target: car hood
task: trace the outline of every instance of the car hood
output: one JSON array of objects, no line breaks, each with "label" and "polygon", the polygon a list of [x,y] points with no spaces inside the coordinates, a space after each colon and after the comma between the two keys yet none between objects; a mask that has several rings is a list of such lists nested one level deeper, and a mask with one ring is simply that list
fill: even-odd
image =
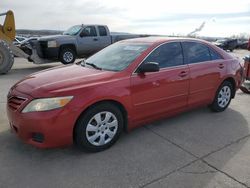
[{"label": "car hood", "polygon": [[35,98],[43,97],[47,97],[60,96],[60,93],[66,93],[70,94],[74,90],[76,90],[90,86],[95,86],[93,85],[101,84],[110,80],[116,72],[98,70],[90,68],[79,66],[81,65],[71,65],[67,66],[62,66],[58,68],[54,68],[39,72],[28,76],[21,80],[11,88],[16,90],[22,93],[27,94]]},{"label": "car hood", "polygon": [[75,37],[68,35],[50,35],[52,36],[47,36],[41,37],[40,36],[39,41],[48,41],[60,39],[62,38],[67,39],[72,39]]}]

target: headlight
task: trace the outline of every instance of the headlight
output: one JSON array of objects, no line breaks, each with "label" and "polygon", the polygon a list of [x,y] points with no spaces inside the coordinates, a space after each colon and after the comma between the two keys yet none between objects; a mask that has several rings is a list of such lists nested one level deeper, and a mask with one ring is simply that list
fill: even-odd
[{"label": "headlight", "polygon": [[57,42],[55,41],[48,41],[48,48],[58,47],[57,46]]},{"label": "headlight", "polygon": [[49,110],[60,108],[64,106],[68,103],[70,102],[73,97],[74,96],[65,96],[67,97],[62,97],[48,98],[36,99],[30,102],[22,111],[23,113],[30,112],[48,111]]}]

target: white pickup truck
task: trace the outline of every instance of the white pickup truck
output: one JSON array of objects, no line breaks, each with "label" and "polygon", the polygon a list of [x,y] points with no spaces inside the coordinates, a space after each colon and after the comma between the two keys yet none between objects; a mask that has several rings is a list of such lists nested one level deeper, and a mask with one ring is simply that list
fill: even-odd
[{"label": "white pickup truck", "polygon": [[75,25],[67,30],[61,35],[48,36],[39,38],[36,42],[33,42],[33,47],[36,48],[38,56],[41,58],[49,60],[56,60],[54,61],[60,60],[63,64],[67,64],[75,62],[76,57],[86,57],[91,55],[111,44],[120,40],[124,40],[125,39],[142,37],[146,35],[134,35],[130,34],[114,35],[111,36],[110,32],[107,26],[103,25]]}]

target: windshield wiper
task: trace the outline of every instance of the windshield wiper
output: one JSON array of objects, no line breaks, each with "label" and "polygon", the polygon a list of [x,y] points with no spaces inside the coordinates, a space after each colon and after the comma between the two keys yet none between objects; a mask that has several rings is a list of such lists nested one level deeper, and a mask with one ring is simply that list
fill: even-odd
[{"label": "windshield wiper", "polygon": [[86,65],[89,65],[96,69],[101,70],[103,69],[101,68],[96,65],[92,63],[85,62]]},{"label": "windshield wiper", "polygon": [[80,61],[75,64],[80,65],[84,67],[85,67],[86,60],[84,59]]}]

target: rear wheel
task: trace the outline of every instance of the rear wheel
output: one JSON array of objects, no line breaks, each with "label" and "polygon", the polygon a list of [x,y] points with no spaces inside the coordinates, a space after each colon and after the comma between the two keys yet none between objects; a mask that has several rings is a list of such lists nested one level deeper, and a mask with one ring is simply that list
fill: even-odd
[{"label": "rear wheel", "polygon": [[101,151],[107,149],[115,143],[119,137],[123,128],[124,120],[121,111],[114,105],[110,103],[102,103],[92,107],[85,113],[80,117],[76,125],[74,135],[75,140],[75,144],[81,149],[93,152]]},{"label": "rear wheel", "polygon": [[63,48],[60,52],[59,58],[60,60],[63,64],[69,64],[74,63],[74,62],[76,58],[76,54],[74,50],[70,48]]},{"label": "rear wheel", "polygon": [[216,93],[216,95],[213,102],[210,106],[211,110],[215,112],[221,112],[225,110],[229,105],[231,101],[233,93],[233,87],[230,81],[224,81],[220,87],[218,89]]},{"label": "rear wheel", "polygon": [[0,74],[5,74],[12,68],[14,61],[14,56],[8,45],[3,41],[0,40]]}]

